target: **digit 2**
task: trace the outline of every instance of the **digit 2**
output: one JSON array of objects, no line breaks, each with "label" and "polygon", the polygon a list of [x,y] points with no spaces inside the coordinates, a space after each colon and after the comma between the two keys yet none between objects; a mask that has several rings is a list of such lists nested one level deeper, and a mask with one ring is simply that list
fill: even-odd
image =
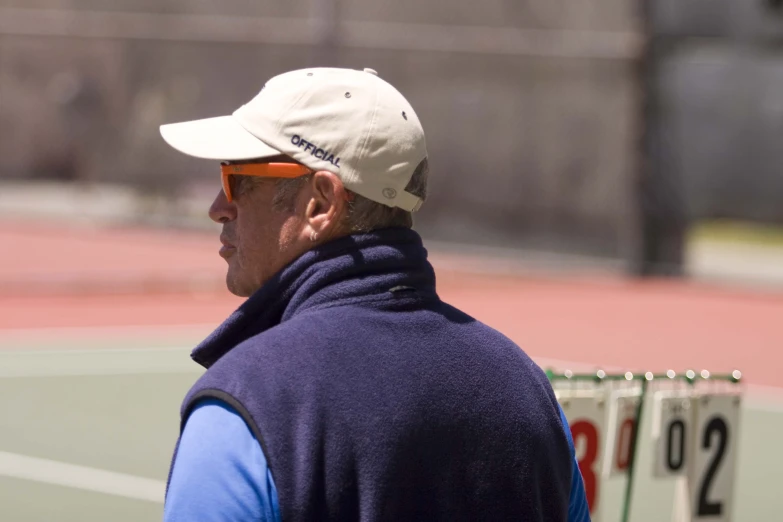
[{"label": "digit 2", "polygon": [[713,433],[717,433],[719,437],[718,446],[713,458],[708,466],[701,485],[699,492],[697,511],[698,516],[714,516],[722,514],[723,506],[723,502],[709,502],[708,497],[709,489],[724,456],[728,440],[728,428],[725,421],[722,417],[717,416],[710,419],[705,429],[702,440],[702,449],[710,449]]},{"label": "digit 2", "polygon": [[597,457],[599,444],[597,430],[594,424],[584,420],[580,420],[572,424],[570,427],[575,446],[579,437],[585,438],[585,450],[583,456],[578,461],[578,465],[583,478],[589,510],[593,514],[596,503],[598,483],[596,473],[593,468]]}]

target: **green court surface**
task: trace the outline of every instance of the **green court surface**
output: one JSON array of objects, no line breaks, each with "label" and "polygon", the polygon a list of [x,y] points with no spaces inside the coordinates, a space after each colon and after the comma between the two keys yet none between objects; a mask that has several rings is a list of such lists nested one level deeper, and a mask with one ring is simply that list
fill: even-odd
[{"label": "green court surface", "polygon": [[[142,521],[162,520],[162,503],[168,467],[177,436],[180,401],[201,370],[188,356],[188,349],[159,348],[150,350],[6,351],[0,353],[0,472],[0,521]],[[63,465],[75,465],[83,468],[61,469]],[[21,456],[21,463],[8,457]]]},{"label": "green court surface", "polygon": [[[170,459],[177,437],[179,404],[187,390],[202,371],[188,356],[191,343],[178,346],[163,346],[156,348],[72,349],[46,350],[6,346],[0,356],[0,520],[9,522],[92,521],[153,521],[162,519],[164,487]],[[734,520],[746,522],[779,520],[781,503],[777,479],[783,463],[778,434],[783,433],[783,409],[772,401],[762,402],[751,396],[743,404]],[[650,407],[646,409],[638,472],[631,520],[642,522],[670,521],[675,483],[651,479]],[[604,485],[602,521],[620,520],[620,498],[625,480],[619,477]]]}]

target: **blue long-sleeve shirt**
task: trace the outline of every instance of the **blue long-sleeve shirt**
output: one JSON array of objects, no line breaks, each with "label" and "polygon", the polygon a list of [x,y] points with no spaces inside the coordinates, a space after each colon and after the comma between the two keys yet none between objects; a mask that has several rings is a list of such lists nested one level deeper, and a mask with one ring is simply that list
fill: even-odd
[{"label": "blue long-sleeve shirt", "polygon": [[[262,448],[240,415],[226,404],[216,399],[210,399],[202,402],[196,407],[188,419],[182,434],[173,469],[165,506],[164,522],[181,522],[197,520],[201,522],[220,521],[242,521],[277,522],[281,520],[276,488]],[[575,457],[575,449],[565,417],[561,409],[561,419],[568,439],[573,462],[573,474],[569,507],[569,522],[590,522],[582,478]]]},{"label": "blue long-sleeve shirt", "polygon": [[166,499],[164,518],[165,522],[218,521],[243,521],[276,522],[281,520],[276,491],[266,458],[258,442],[244,421],[230,406],[216,399],[209,399],[200,403],[189,417],[181,437]]}]

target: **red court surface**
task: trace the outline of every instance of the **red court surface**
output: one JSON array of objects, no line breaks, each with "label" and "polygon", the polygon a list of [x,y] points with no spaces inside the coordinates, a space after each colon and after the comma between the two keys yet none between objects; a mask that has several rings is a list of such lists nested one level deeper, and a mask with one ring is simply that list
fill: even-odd
[{"label": "red court surface", "polygon": [[[708,369],[715,373],[740,369],[750,384],[783,387],[780,369],[783,356],[783,294],[758,294],[673,282],[636,282],[584,276],[551,278],[506,274],[480,274],[460,271],[458,258],[435,254],[432,259],[438,273],[438,290],[443,299],[508,335],[532,356],[634,370]],[[4,332],[35,331],[42,328],[189,325],[216,325],[242,302],[223,289],[224,263],[217,255],[218,243],[216,234],[106,229],[92,230],[48,227],[22,227],[0,223],[0,240],[4,246],[0,258],[0,348]]]}]

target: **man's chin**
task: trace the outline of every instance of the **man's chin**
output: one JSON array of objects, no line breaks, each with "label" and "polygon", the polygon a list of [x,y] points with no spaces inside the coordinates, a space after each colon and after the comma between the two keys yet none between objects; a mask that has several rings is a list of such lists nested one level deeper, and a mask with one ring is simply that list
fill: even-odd
[{"label": "man's chin", "polygon": [[251,294],[245,290],[242,286],[239,286],[233,283],[231,279],[227,277],[226,280],[226,285],[229,292],[234,295],[238,297],[246,298],[250,296]]},{"label": "man's chin", "polygon": [[236,296],[246,298],[253,294],[255,290],[255,286],[243,278],[233,270],[230,265],[226,275],[226,286],[229,292]]}]

